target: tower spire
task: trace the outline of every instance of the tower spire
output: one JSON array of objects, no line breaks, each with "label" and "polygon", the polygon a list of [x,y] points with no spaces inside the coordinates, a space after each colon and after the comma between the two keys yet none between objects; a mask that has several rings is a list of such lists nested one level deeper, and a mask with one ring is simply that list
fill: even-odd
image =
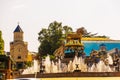
[{"label": "tower spire", "polygon": [[19,27],[19,22],[15,30],[14,31],[14,41],[23,41],[23,32],[20,26]]},{"label": "tower spire", "polygon": [[18,24],[15,30],[13,31],[16,32],[23,32],[20,26],[19,25],[19,21]]}]

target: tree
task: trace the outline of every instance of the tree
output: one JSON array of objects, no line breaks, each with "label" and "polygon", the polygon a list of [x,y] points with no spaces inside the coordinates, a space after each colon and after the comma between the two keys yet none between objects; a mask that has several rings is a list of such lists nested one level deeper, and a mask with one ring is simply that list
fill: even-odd
[{"label": "tree", "polygon": [[0,31],[0,55],[4,54],[4,41],[2,37],[2,31]]},{"label": "tree", "polygon": [[54,51],[60,46],[62,41],[61,42],[62,34],[62,23],[59,23],[55,21],[49,25],[48,29],[50,36],[51,50],[52,54],[51,52],[52,55]]},{"label": "tree", "polygon": [[[62,28],[63,34],[61,35],[63,35],[61,40],[65,40],[67,36],[67,34],[71,33],[72,32],[73,32],[72,28],[68,26],[63,26],[63,30]],[[63,56],[64,56],[64,44],[61,44],[61,46],[58,46],[60,47],[56,49],[53,54],[58,57]]]},{"label": "tree", "polygon": [[[41,44],[40,43],[39,49],[39,53],[41,53],[41,55],[40,56],[48,53],[49,53],[50,48],[51,50],[49,39],[49,35],[48,30],[43,28],[38,34],[39,35],[38,39]],[[43,53],[44,53],[44,54],[43,54]]]},{"label": "tree", "polygon": [[47,55],[48,54],[53,55],[53,52],[61,45],[62,31],[62,23],[60,23],[56,21],[55,21],[51,23],[50,23],[48,27],[48,29],[43,29],[39,32],[38,36],[39,35],[38,39],[41,44],[40,43],[39,49],[39,53],[43,56]]},{"label": "tree", "polygon": [[72,28],[68,26],[64,26],[63,29],[64,35],[65,33],[65,39],[67,35],[68,34],[70,33],[73,32]]}]

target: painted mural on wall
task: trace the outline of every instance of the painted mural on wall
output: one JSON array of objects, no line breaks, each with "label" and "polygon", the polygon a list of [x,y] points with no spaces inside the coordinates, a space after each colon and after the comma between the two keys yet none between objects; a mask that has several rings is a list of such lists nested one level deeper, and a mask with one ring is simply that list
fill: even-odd
[{"label": "painted mural on wall", "polygon": [[84,52],[85,52],[87,56],[89,56],[91,51],[94,50],[99,50],[100,49],[100,45],[103,44],[106,46],[106,50],[109,51],[111,51],[117,49],[115,48],[120,49],[120,41],[83,41],[82,44],[83,42],[85,49],[84,47]]}]

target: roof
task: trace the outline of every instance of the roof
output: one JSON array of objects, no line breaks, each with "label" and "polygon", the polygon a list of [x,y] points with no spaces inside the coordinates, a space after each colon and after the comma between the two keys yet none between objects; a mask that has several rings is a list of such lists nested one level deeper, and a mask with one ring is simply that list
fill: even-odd
[{"label": "roof", "polygon": [[82,37],[82,39],[80,40],[85,41],[110,41],[112,39],[108,38],[96,37]]},{"label": "roof", "polygon": [[23,32],[19,25],[19,23],[14,31],[15,32]]},{"label": "roof", "polygon": [[81,35],[75,33],[71,33],[67,35],[67,38],[81,38]]}]

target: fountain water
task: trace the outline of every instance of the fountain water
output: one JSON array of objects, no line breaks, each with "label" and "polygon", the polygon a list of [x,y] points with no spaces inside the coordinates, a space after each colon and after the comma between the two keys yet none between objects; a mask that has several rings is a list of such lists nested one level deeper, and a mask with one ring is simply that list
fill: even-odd
[{"label": "fountain water", "polygon": [[23,69],[25,70],[21,73],[24,74],[34,74],[38,72],[39,72],[40,68],[39,66],[41,65],[39,65],[37,60],[34,60],[33,62],[33,66],[26,68],[28,69]]},{"label": "fountain water", "polygon": [[69,62],[68,67],[68,71],[71,72],[75,71],[76,70],[81,70],[82,72],[86,72],[87,70],[87,65],[85,63],[83,58],[82,57],[78,57],[76,55],[74,59],[72,63],[72,61]]},{"label": "fountain water", "polygon": [[[114,69],[111,68],[110,65],[113,65],[113,61],[111,56],[108,54],[107,55],[107,59],[106,57],[105,62],[102,60],[101,59],[98,63],[94,63],[88,70],[88,72],[114,72]],[[106,61],[106,65],[105,63]]]},{"label": "fountain water", "polygon": [[113,63],[113,62],[112,58],[109,54],[108,57],[105,59],[108,60],[108,64],[104,64],[106,63],[102,60],[101,60],[97,63],[92,63],[94,64],[90,67],[88,67],[84,60],[86,60],[84,58],[75,56],[75,57],[72,62],[71,59],[68,64],[67,66],[65,63],[61,63],[60,58],[57,63],[56,61],[55,64],[52,60],[51,62],[50,59],[49,55],[48,55],[45,60],[44,65],[45,63],[45,73],[53,73],[68,72],[72,72],[76,70],[80,70],[82,72],[111,72],[115,71],[111,69],[109,65],[112,65]]},{"label": "fountain water", "polygon": [[108,64],[112,65],[113,64],[113,60],[109,53],[107,55]]},{"label": "fountain water", "polygon": [[50,73],[52,69],[51,70],[51,65],[53,68],[54,64],[52,66],[51,64],[50,57],[48,55],[45,59],[45,63],[44,61],[45,67],[45,71],[46,73]]},{"label": "fountain water", "polygon": [[[91,67],[87,66],[86,62],[85,64],[85,60],[84,58],[75,56],[76,57],[72,60],[74,61],[70,60],[67,66],[65,63],[61,63],[61,60],[60,59],[56,62],[50,60],[50,56],[49,55],[46,57],[44,62],[43,63],[45,67],[45,73],[59,73],[63,72],[61,73],[66,72],[75,72],[73,71],[78,70],[82,72],[114,72],[114,68],[113,70],[109,65],[112,65],[113,63],[112,57],[108,54],[106,59],[104,59],[108,62],[107,63],[106,65],[105,62],[102,60],[101,60],[97,63],[93,63],[93,65]],[[32,67],[28,67],[28,68],[24,70],[22,74],[33,74],[37,72],[39,72],[40,68],[38,64],[38,61],[36,60],[33,61],[34,65]]]}]

